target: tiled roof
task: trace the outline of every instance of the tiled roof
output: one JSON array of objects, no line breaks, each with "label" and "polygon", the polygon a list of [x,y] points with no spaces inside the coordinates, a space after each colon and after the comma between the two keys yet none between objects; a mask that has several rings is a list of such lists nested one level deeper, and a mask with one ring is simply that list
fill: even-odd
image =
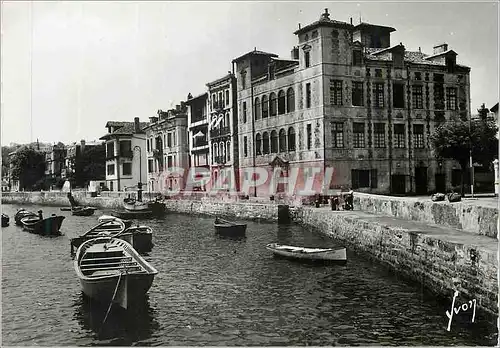
[{"label": "tiled roof", "polygon": [[106,123],[106,127],[120,127],[125,125],[131,122],[123,121],[109,121]]},{"label": "tiled roof", "polygon": [[278,57],[278,55],[271,53],[264,52],[264,51],[255,50],[244,54],[241,56],[237,58],[233,59],[233,62],[236,62],[244,58],[249,55],[264,55],[274,57]]},{"label": "tiled roof", "polygon": [[[112,135],[130,135],[137,134],[135,131],[135,124],[136,123],[132,122],[109,121],[106,125],[106,127],[120,127],[111,133],[106,134],[99,139],[104,140],[108,138]],[[144,128],[148,126],[149,122],[139,122],[140,133],[144,133]]]},{"label": "tiled roof", "polygon": [[[439,61],[435,61],[427,59],[429,56],[421,52],[409,51],[405,51],[404,61],[409,63],[429,65],[440,66],[444,66],[445,64]],[[392,59],[389,50],[385,49],[377,48],[365,48],[365,59],[375,61],[391,61]],[[457,64],[457,66],[461,67],[465,67],[467,66]],[[380,52],[386,50],[386,52]]]},{"label": "tiled roof", "polygon": [[391,27],[376,25],[364,22],[361,22],[361,23],[355,26],[354,29],[354,30],[364,28],[375,28],[389,31],[391,32],[396,31],[396,29]]},{"label": "tiled roof", "polygon": [[189,99],[184,103],[189,104],[191,104],[189,103],[197,99],[204,98],[208,97],[208,93],[206,92],[195,96],[190,99]]},{"label": "tiled roof", "polygon": [[313,23],[301,28],[293,33],[297,35],[315,28],[320,26],[339,27],[347,27],[351,28],[353,27],[350,23],[335,20],[329,19],[329,15],[328,12],[324,12],[326,13],[322,14],[319,20]]}]

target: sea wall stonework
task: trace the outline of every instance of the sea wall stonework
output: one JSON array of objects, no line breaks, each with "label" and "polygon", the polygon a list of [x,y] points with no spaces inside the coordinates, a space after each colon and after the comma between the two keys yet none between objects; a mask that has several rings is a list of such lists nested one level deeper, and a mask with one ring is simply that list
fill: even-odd
[{"label": "sea wall stonework", "polygon": [[498,230],[498,208],[473,205],[462,202],[450,203],[445,201],[437,202],[417,200],[406,197],[395,197],[356,193],[354,196],[354,209],[376,214],[397,217],[403,219],[453,227],[464,231],[497,238]]}]

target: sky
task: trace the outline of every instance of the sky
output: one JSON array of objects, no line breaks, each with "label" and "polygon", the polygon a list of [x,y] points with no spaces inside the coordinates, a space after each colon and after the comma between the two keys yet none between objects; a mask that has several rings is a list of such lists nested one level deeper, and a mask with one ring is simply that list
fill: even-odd
[{"label": "sky", "polygon": [[83,139],[89,141],[96,140],[106,133],[105,125],[108,120],[133,121],[135,116],[146,122],[159,109],[173,108],[191,92],[193,96],[205,92],[205,84],[225,75],[231,68],[231,60],[255,48],[275,53],[284,58],[290,58],[290,51],[297,42],[294,32],[300,23],[304,26],[318,20],[325,8],[329,8],[330,18],[347,22],[352,16],[354,24],[360,21],[393,27],[397,30],[391,34],[391,43],[403,43],[407,49],[432,54],[433,46],[445,42],[458,53],[457,62],[471,67],[471,105],[473,114],[482,103],[491,108],[499,100],[499,11],[497,2],[381,2],[375,1],[309,2],[145,2],[68,1],[46,2],[3,1],[1,17],[1,145],[34,141],[71,143]]}]

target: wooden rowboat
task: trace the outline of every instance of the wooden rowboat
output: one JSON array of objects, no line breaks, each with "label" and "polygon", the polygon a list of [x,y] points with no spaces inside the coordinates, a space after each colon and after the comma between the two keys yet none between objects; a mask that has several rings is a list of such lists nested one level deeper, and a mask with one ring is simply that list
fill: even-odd
[{"label": "wooden rowboat", "polygon": [[146,253],[151,251],[154,245],[152,240],[153,232],[151,227],[145,226],[130,226],[122,233],[117,236],[117,237],[127,241],[133,246],[135,250],[140,253]]},{"label": "wooden rowboat", "polygon": [[111,212],[111,215],[117,217],[121,219],[145,219],[152,218],[154,214],[151,210],[148,210],[130,211],[125,210],[121,211],[115,210]]},{"label": "wooden rowboat", "polygon": [[27,216],[21,219],[22,224],[24,229],[32,233],[43,235],[60,235],[60,228],[65,217],[52,214],[52,216],[46,218],[42,218],[41,213],[37,216]]},{"label": "wooden rowboat", "polygon": [[10,219],[8,215],[3,213],[2,212],[1,221],[1,226],[3,227],[7,227],[9,225],[9,221]]},{"label": "wooden rowboat", "polygon": [[247,226],[247,224],[241,223],[237,223],[222,219],[218,217],[217,217],[214,222],[214,227],[217,232],[221,234],[228,235],[245,235]]},{"label": "wooden rowboat", "polygon": [[74,248],[77,248],[86,241],[92,239],[99,237],[115,237],[124,232],[127,227],[123,221],[119,219],[115,218],[114,220],[108,220],[101,222],[97,225],[93,227],[81,236],[70,239],[71,250],[71,254],[73,255]]},{"label": "wooden rowboat", "polygon": [[20,208],[16,213],[14,217],[15,223],[15,224],[19,226],[23,226],[22,222],[21,221],[22,218],[30,216],[35,217],[39,216],[38,215],[37,213],[28,211],[23,208]]},{"label": "wooden rowboat", "polygon": [[93,215],[96,208],[90,207],[72,207],[71,211],[73,216],[89,216]]},{"label": "wooden rowboat", "polygon": [[123,202],[124,209],[128,211],[133,212],[143,211],[150,210],[149,206],[147,202],[137,201],[136,199],[132,198],[125,198]]},{"label": "wooden rowboat", "polygon": [[285,245],[281,245],[276,243],[272,243],[267,245],[266,244],[266,248],[274,253],[274,255],[279,256],[303,260],[316,261],[326,261],[342,263],[347,263],[346,248],[312,248],[300,247]]},{"label": "wooden rowboat", "polygon": [[109,237],[101,237],[86,241],[77,250],[74,262],[74,267],[85,295],[99,302],[116,304],[125,309],[129,308],[136,302],[143,301],[145,295],[149,290],[158,271],[142,258],[129,243],[120,239]]}]

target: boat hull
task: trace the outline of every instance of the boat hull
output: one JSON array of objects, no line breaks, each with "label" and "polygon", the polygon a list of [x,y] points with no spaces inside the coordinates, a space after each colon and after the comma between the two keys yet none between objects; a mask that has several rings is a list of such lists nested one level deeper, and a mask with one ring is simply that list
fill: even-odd
[{"label": "boat hull", "polygon": [[21,221],[22,218],[30,216],[31,217],[37,217],[38,215],[38,214],[24,210],[18,210],[20,211],[16,212],[15,217],[14,215],[15,224],[19,226],[23,226],[23,224]]},{"label": "boat hull", "polygon": [[222,235],[233,236],[241,236],[246,234],[247,225],[245,224],[241,224],[230,226],[214,224],[214,229],[215,227],[216,232]]},{"label": "boat hull", "polygon": [[53,217],[49,217],[42,220],[32,221],[34,222],[21,220],[23,224],[23,228],[29,232],[42,235],[60,235],[60,230],[62,223],[65,218],[64,216],[55,216]]},{"label": "boat hull", "polygon": [[[152,241],[152,233],[143,232],[139,232],[135,233],[125,232],[115,237],[125,241],[131,244],[136,251],[140,253],[146,253],[151,251],[154,245]],[[80,237],[76,237],[71,239],[72,250],[79,247],[80,245],[89,240],[96,237],[90,237],[82,236]]]},{"label": "boat hull", "polygon": [[125,210],[132,212],[136,212],[150,210],[150,209],[147,203],[143,202],[139,202],[135,201],[131,202],[124,201],[123,206]]},{"label": "boat hull", "polygon": [[73,209],[72,211],[72,215],[75,216],[90,216],[94,215],[95,208],[82,208],[80,209]]},{"label": "boat hull", "polygon": [[109,304],[113,298],[118,280],[120,280],[113,303],[125,309],[133,306],[135,302],[141,303],[144,297],[151,287],[154,279],[154,274],[122,274],[121,279],[118,273],[116,276],[99,279],[80,279],[81,286],[84,294],[95,301],[105,304]]},{"label": "boat hull", "polygon": [[2,214],[1,221],[1,226],[3,227],[7,227],[9,224],[10,219],[8,215]]},{"label": "boat hull", "polygon": [[[274,256],[298,260],[300,261],[336,263],[341,264],[345,264],[347,261],[346,248],[333,249],[328,251],[320,252],[302,252],[299,250],[290,250],[278,248],[271,245],[267,245],[266,249],[273,252]],[[308,250],[307,247],[303,249]]]},{"label": "boat hull", "polygon": [[153,217],[154,213],[150,210],[143,210],[141,211],[113,211],[112,210],[111,215],[119,218],[128,220],[129,219],[145,219]]}]

